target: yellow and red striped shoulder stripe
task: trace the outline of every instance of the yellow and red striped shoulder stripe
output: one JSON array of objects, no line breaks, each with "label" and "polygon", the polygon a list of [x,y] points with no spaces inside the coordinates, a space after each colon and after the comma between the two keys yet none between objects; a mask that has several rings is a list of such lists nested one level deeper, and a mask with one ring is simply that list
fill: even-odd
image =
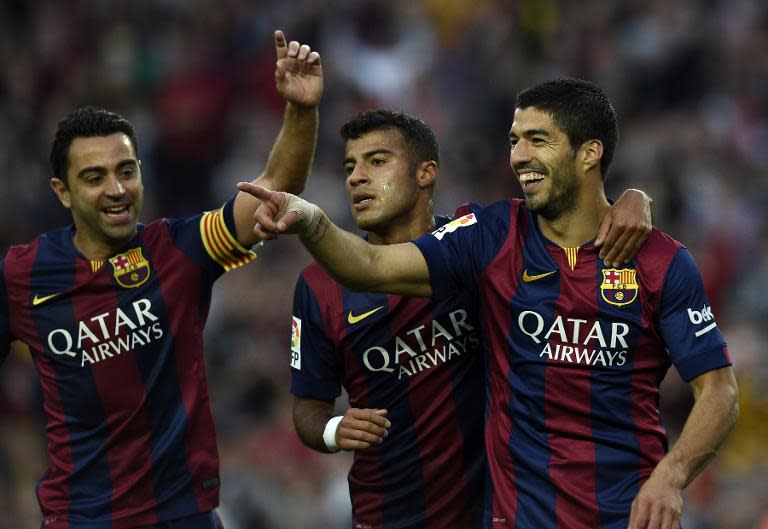
[{"label": "yellow and red striped shoulder stripe", "polygon": [[223,208],[206,212],[202,216],[200,222],[201,239],[208,254],[227,271],[234,269],[249,263],[257,257],[255,253],[243,247],[229,231],[223,218]]}]

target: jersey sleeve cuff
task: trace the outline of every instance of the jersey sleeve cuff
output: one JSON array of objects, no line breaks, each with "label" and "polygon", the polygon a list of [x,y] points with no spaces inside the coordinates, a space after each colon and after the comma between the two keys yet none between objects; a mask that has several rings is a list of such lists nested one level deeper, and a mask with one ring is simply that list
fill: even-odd
[{"label": "jersey sleeve cuff", "polygon": [[676,367],[681,377],[685,382],[689,382],[706,372],[728,366],[732,365],[730,355],[727,346],[724,345],[718,348],[708,350],[685,360],[677,364]]},{"label": "jersey sleeve cuff", "polygon": [[252,251],[243,247],[234,236],[234,223],[233,210],[234,198],[228,201],[224,206],[216,210],[206,212],[201,216],[200,227],[201,238],[207,253],[216,262],[226,271],[229,271],[249,263],[256,258],[256,254]]}]

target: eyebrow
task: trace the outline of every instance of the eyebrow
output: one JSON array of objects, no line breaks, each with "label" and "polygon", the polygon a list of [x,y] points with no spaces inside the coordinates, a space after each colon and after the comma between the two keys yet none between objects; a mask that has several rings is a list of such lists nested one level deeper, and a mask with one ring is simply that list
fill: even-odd
[{"label": "eyebrow", "polygon": [[[393,151],[384,148],[375,149],[362,154],[363,159],[367,159],[378,154],[392,154]],[[351,157],[346,157],[343,161],[343,165],[356,161]]]},{"label": "eyebrow", "polygon": [[[90,172],[102,173],[106,172],[105,166],[89,166],[80,170],[77,174],[77,178],[82,178],[86,174]],[[118,170],[122,169],[124,167],[129,165],[138,166],[137,160],[133,159],[126,159],[120,161],[116,166]]]},{"label": "eyebrow", "polygon": [[[529,136],[539,135],[547,137],[551,136],[550,132],[546,129],[528,129],[523,132],[522,136],[531,137]],[[509,135],[510,138],[517,137],[519,136],[510,130]]]}]

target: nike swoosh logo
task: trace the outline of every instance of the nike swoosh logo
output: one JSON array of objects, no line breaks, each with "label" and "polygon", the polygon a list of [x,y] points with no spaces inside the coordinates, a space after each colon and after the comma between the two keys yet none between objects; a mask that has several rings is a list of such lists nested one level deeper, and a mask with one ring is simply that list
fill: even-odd
[{"label": "nike swoosh logo", "polygon": [[546,277],[556,273],[556,271],[552,271],[541,274],[533,275],[529,275],[525,269],[522,278],[524,282],[532,282]]},{"label": "nike swoosh logo", "polygon": [[58,292],[56,293],[41,297],[36,294],[33,299],[32,302],[33,306],[36,306],[41,304],[61,294]]},{"label": "nike swoosh logo", "polygon": [[384,308],[384,306],[380,306],[376,308],[362,314],[358,315],[353,315],[351,310],[348,314],[347,322],[352,325],[361,321],[371,315]]}]

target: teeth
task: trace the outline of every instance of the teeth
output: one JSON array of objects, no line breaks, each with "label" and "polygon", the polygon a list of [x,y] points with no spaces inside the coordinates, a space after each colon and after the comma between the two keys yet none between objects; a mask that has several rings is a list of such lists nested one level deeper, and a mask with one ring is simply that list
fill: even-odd
[{"label": "teeth", "polygon": [[540,173],[526,173],[521,175],[520,176],[520,180],[522,183],[526,183],[540,180],[544,178],[544,175]]},{"label": "teeth", "polygon": [[113,214],[118,214],[123,212],[127,210],[127,206],[124,206],[120,207],[115,207],[107,208],[104,210],[108,213]]}]

